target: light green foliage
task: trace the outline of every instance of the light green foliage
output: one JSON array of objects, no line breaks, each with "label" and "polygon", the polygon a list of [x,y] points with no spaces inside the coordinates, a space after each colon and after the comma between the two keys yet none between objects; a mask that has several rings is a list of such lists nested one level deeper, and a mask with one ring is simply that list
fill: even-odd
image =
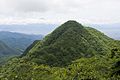
[{"label": "light green foliage", "polygon": [[[119,76],[118,75],[114,75],[111,77],[113,71],[112,66],[113,68],[113,64],[118,60],[116,58],[112,59],[107,57],[102,57],[94,56],[96,57],[88,58],[83,58],[73,61],[71,65],[69,65],[63,68],[59,67],[51,67],[47,65],[37,65],[36,63],[30,62],[25,59],[14,58],[5,65],[3,67],[0,74],[1,74],[0,79],[4,79],[3,80],[7,78],[9,80],[89,80],[104,80],[113,79],[113,78],[117,80]],[[113,76],[117,76],[117,78],[115,77]]]}]

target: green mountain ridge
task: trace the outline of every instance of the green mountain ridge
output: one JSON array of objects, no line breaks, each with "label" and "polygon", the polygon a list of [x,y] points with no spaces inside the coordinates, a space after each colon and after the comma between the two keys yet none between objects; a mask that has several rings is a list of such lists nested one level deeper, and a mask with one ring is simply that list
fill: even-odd
[{"label": "green mountain ridge", "polygon": [[59,27],[50,34],[43,39],[44,40],[38,40],[32,43],[20,57],[13,58],[9,60],[6,64],[0,67],[0,79],[3,80],[119,80],[120,78],[120,41],[115,40],[108,37],[95,29],[89,27],[85,27],[77,22],[75,21],[68,21]]},{"label": "green mountain ridge", "polygon": [[111,38],[108,37],[102,33],[97,31],[97,30],[87,27],[85,27],[77,22],[75,21],[68,21],[59,27],[55,30],[42,41],[37,42],[37,43],[27,54],[27,56],[31,56],[30,57],[33,61],[37,59],[39,59],[35,62],[40,62],[37,64],[47,64],[53,66],[65,66],[69,64],[74,60],[78,59],[82,57],[91,57],[99,54],[101,55],[105,55],[110,52],[112,45],[109,44],[112,42],[113,42]]}]

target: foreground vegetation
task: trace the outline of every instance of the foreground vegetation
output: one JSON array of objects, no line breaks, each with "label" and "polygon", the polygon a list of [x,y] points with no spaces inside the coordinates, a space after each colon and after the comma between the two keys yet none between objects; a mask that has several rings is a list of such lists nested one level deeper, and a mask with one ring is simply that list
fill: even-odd
[{"label": "foreground vegetation", "polygon": [[[120,58],[120,57],[119,57],[115,56],[112,58],[111,57],[110,59],[111,55],[108,57],[102,57],[104,56],[99,57],[97,56],[89,58],[84,58],[78,59],[72,62],[72,64],[65,67],[52,67],[48,65],[39,65],[33,62],[30,62],[24,58],[23,59],[15,58],[14,58],[11,60],[5,65],[3,67],[1,70],[0,77],[1,80],[119,80],[120,78],[119,74],[120,70],[120,64],[119,66]],[[116,53],[120,56],[120,52],[118,53]]]}]

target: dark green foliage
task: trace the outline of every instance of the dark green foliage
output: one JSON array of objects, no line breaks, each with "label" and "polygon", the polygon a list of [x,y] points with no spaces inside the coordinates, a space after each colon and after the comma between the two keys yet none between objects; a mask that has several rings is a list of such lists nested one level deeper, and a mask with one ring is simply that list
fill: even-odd
[{"label": "dark green foliage", "polygon": [[29,52],[29,50],[30,50],[36,45],[39,40],[35,40],[24,52],[21,56],[21,57],[27,55],[25,54]]},{"label": "dark green foliage", "polygon": [[116,48],[112,50],[112,55],[111,53],[112,57],[110,58],[115,59],[115,61],[111,68],[112,68],[111,78],[112,77],[116,77],[120,79],[120,49],[116,49]]}]

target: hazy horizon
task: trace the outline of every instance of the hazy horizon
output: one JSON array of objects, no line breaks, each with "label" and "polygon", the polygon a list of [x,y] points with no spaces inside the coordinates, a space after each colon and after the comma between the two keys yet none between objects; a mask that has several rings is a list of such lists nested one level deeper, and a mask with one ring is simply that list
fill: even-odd
[{"label": "hazy horizon", "polygon": [[[0,25],[0,31],[5,31],[14,32],[28,34],[41,35],[39,34],[44,35],[46,35],[50,33],[56,28],[62,24],[56,24],[58,25],[54,24],[30,24],[22,25],[24,24],[18,25],[14,25],[16,24],[12,25]],[[82,24],[86,26],[92,27],[102,32],[108,36],[115,39],[120,39],[119,35],[120,33],[120,26],[119,28],[120,24],[116,23],[117,24]]]}]

